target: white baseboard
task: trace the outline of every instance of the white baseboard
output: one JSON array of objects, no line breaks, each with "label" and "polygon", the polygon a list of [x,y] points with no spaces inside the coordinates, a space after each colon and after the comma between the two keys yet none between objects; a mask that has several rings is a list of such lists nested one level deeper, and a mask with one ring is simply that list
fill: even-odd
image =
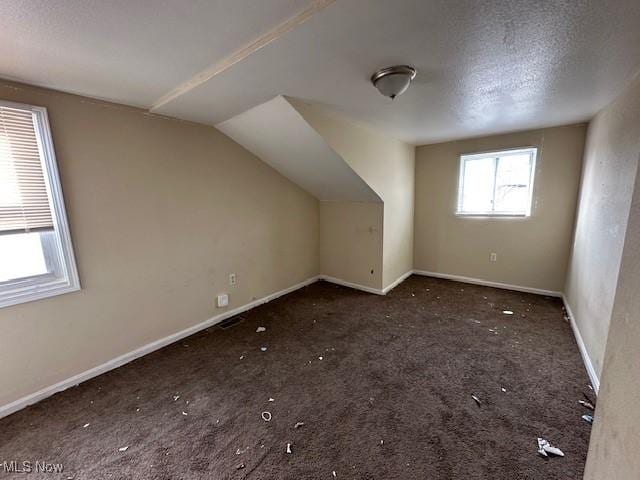
[{"label": "white baseboard", "polygon": [[493,287],[558,297],[562,297],[586,368],[596,393],[599,389],[599,381],[592,364],[570,308],[564,296],[558,292],[522,287],[453,275],[416,270],[407,272],[382,290],[345,281],[334,277],[323,275],[312,277],[300,283],[231,310],[224,312],[196,325],[148,344],[93,368],[0,407],[0,419],[59,392],[126,364],[143,356],[219,323],[224,320],[244,312],[320,280],[379,295],[384,295],[398,285],[412,274],[428,276]]},{"label": "white baseboard", "polygon": [[562,297],[566,312],[569,318],[570,322],[581,356],[592,385],[596,394],[598,393],[600,385],[599,379],[589,355],[587,349],[580,332],[569,304],[564,294]]},{"label": "white baseboard", "polygon": [[410,270],[401,276],[389,285],[383,289],[379,289],[350,282],[334,277],[326,275],[320,275],[318,279],[324,280],[328,282],[347,287],[378,295],[385,295],[413,274],[413,270]]},{"label": "white baseboard", "polygon": [[64,390],[121,366],[150,353],[219,323],[224,320],[268,302],[318,281],[319,277],[315,276],[295,285],[271,294],[234,309],[226,311],[198,324],[143,346],[100,365],[14,401],[0,407],[0,419],[15,412],[40,401],[56,393]]},{"label": "white baseboard", "polygon": [[456,281],[460,282],[510,290],[561,298],[562,294],[561,292],[522,286],[508,284],[496,282],[475,278],[434,272],[430,272],[421,270],[414,270],[413,273],[419,275]]},{"label": "white baseboard", "polygon": [[393,282],[382,290],[383,294],[386,294],[397,286],[405,280],[414,273],[413,270],[409,270],[398,278]]},{"label": "white baseboard", "polygon": [[382,289],[378,289],[371,287],[358,284],[342,280],[338,278],[326,275],[320,275],[319,279],[335,284],[359,290],[369,293],[380,295],[384,295],[385,293]]}]

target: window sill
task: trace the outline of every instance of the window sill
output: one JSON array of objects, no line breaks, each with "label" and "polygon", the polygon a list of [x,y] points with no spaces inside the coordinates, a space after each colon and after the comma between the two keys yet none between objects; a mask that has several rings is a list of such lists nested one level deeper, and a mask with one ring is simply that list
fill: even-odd
[{"label": "window sill", "polygon": [[46,275],[41,277],[33,277],[26,282],[22,281],[17,281],[12,284],[6,284],[0,287],[0,308],[38,300],[68,293],[80,290],[80,286],[78,282],[73,282],[66,279],[57,279],[51,276],[48,280]]}]

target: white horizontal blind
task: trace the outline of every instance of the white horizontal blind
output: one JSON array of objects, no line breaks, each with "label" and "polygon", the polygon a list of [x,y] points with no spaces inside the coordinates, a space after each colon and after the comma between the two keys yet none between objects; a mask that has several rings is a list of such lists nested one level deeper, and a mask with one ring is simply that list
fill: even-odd
[{"label": "white horizontal blind", "polygon": [[34,116],[31,110],[26,110],[4,106],[0,106],[0,234],[48,230],[53,229],[53,222],[34,122]]}]

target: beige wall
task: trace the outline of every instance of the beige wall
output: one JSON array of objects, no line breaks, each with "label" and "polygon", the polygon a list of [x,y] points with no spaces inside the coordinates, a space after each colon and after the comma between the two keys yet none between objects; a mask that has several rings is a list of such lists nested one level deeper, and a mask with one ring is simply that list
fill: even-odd
[{"label": "beige wall", "polygon": [[323,274],[342,280],[375,289],[379,289],[382,281],[382,271],[383,247],[381,234],[383,227],[383,203],[336,202],[320,202],[320,270]]},{"label": "beige wall", "polygon": [[[621,479],[640,479],[640,410],[637,403],[640,398],[640,222],[640,174],[637,173],[633,200],[630,211],[618,282],[604,360],[600,390],[585,472],[584,480]],[[623,135],[635,133],[635,139],[627,138],[636,145],[635,152],[628,151],[637,164],[640,157],[639,127],[637,122],[623,125]],[[634,94],[640,98],[637,87]]]},{"label": "beige wall", "polygon": [[620,97],[596,116],[590,123],[586,145],[582,182],[572,255],[566,286],[566,296],[575,318],[577,325],[597,374],[601,373],[607,334],[614,301],[616,286],[638,159],[638,151],[640,143],[640,80],[636,82]]},{"label": "beige wall", "polygon": [[[383,270],[381,282],[376,288],[384,288],[413,268],[413,236],[415,153],[414,147],[364,125],[358,124],[324,108],[290,99],[291,103],[349,165],[384,201],[384,227],[382,232],[383,256]],[[353,264],[358,271],[366,269],[371,261],[359,265]],[[356,278],[356,272],[343,272],[351,278]],[[324,274],[336,276],[329,272],[323,271]],[[357,249],[358,245],[353,245],[351,249]],[[321,229],[327,228],[322,224]]]},{"label": "beige wall", "polygon": [[[559,292],[563,290],[570,249],[578,190],[586,126],[581,124],[423,146],[417,148],[416,163],[415,246],[415,269],[424,271],[468,277],[512,285]],[[461,154],[527,146],[538,147],[534,186],[532,215],[527,218],[485,218],[456,216],[459,158]],[[491,252],[497,253],[497,262],[490,262]]]},{"label": "beige wall", "polygon": [[[134,109],[88,99],[4,82],[0,84],[0,98],[48,107],[49,114],[82,287],[79,292],[0,309],[0,330],[3,336],[0,351],[0,406],[195,324],[222,312],[213,306],[215,294],[229,291],[231,309],[319,274],[318,227],[319,208],[316,200],[215,129],[149,115]],[[237,273],[238,286],[228,287],[228,273]]]}]

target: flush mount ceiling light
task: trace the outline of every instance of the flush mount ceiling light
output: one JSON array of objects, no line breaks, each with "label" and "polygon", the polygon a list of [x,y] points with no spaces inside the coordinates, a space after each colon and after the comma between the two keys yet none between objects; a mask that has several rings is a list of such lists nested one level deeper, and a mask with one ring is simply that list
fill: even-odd
[{"label": "flush mount ceiling light", "polygon": [[412,67],[405,65],[401,65],[384,68],[379,70],[372,75],[371,80],[373,84],[379,91],[383,95],[393,99],[407,90],[411,82],[416,77],[416,70]]}]

